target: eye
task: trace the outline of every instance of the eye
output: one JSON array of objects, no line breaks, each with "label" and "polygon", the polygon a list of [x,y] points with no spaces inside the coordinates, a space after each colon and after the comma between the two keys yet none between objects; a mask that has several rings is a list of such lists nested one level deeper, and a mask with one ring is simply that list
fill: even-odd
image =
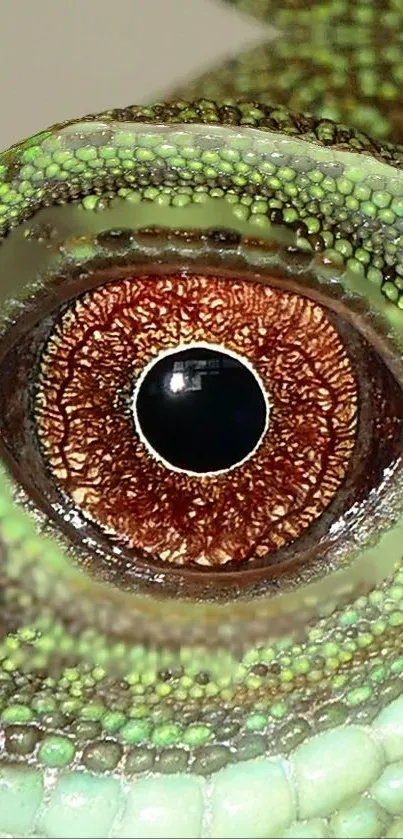
[{"label": "eye", "polygon": [[[395,464],[402,429],[403,399],[399,387],[380,356],[352,324],[306,295],[284,289],[285,276],[269,286],[270,279],[192,274],[187,271],[134,276],[125,268],[121,279],[94,286],[42,319],[3,357],[3,382],[28,381],[28,401],[25,388],[5,400],[2,419],[19,462],[23,452],[32,468],[23,472],[63,520],[79,522],[78,537],[84,544],[89,535],[103,552],[104,575],[129,586],[144,570],[181,569],[182,589],[188,578],[212,592],[209,572],[221,573],[220,587],[226,584],[226,574],[237,575],[240,590],[254,578],[280,581],[287,569],[304,568],[314,575],[316,555],[323,550],[333,525],[342,534],[344,519],[353,505],[366,501],[371,491],[377,490],[384,471]],[[383,447],[379,445],[377,422],[386,430]],[[21,447],[21,429],[27,430]]]},{"label": "eye", "polygon": [[322,835],[394,831],[401,728],[403,348],[402,248],[403,186],[400,153],[342,127],[251,104],[218,107],[206,101],[116,112],[51,129],[0,157],[0,533],[3,636],[0,640],[0,706],[3,754],[0,825],[6,835],[133,835],[218,835]]},{"label": "eye", "polygon": [[[399,277],[392,262],[398,228],[387,215],[361,223],[371,201],[389,188],[397,193],[391,204],[399,209],[399,183],[387,163],[359,150],[354,161],[336,149],[323,148],[316,170],[304,154],[307,140],[277,139],[253,129],[155,127],[107,122],[64,128],[23,151],[14,189],[30,175],[31,157],[38,173],[53,160],[64,162],[47,187],[53,203],[11,230],[3,245],[3,267],[12,264],[24,283],[23,302],[3,331],[0,380],[3,397],[0,416],[5,458],[40,518],[44,513],[69,547],[73,565],[127,593],[153,593],[194,600],[277,599],[278,593],[297,593],[305,583],[330,584],[336,570],[357,574],[355,557],[370,550],[377,527],[398,518],[403,419],[402,370],[395,329],[401,318]],[[88,174],[88,194],[80,198],[72,180],[67,204],[62,166],[68,162],[68,171]],[[338,191],[352,190],[351,212],[339,208]],[[111,179],[121,184],[116,195],[107,187]],[[24,211],[29,215],[36,206],[31,196]],[[344,236],[350,231],[356,256]]]}]

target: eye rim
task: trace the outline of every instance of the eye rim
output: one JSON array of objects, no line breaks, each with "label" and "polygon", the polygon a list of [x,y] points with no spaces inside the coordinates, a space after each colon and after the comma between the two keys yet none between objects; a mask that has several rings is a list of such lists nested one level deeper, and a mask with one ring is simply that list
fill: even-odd
[{"label": "eye rim", "polygon": [[[277,138],[291,147],[296,143],[302,154],[304,144],[314,145],[318,154],[333,150],[331,160],[341,154],[343,158],[362,157],[369,167],[376,163],[383,164],[393,172],[403,169],[403,146],[378,141],[355,129],[338,124],[327,118],[319,119],[291,112],[283,106],[275,107],[252,101],[241,101],[234,103],[229,112],[227,107],[201,98],[193,102],[159,103],[149,106],[131,106],[115,109],[56,124],[0,153],[0,184],[17,183],[20,176],[24,153],[29,152],[36,144],[70,140],[73,149],[92,142],[94,148],[111,138],[115,130],[126,124],[145,134],[153,125],[157,131],[168,131],[172,137],[188,132],[193,137],[198,129],[215,132],[217,141],[234,136],[235,130],[250,140],[259,136],[275,143]],[[44,207],[72,203],[89,194],[94,187],[96,196],[133,182],[122,174],[104,178],[97,177],[96,173],[90,178],[80,180],[80,175],[71,176],[71,188],[64,178],[60,183],[51,179],[44,169],[40,178],[40,169],[35,180],[39,191],[21,202],[9,201],[0,208],[0,243],[4,240],[4,236]],[[281,225],[291,230],[294,223],[282,218]],[[322,162],[329,159],[321,155]]]},{"label": "eye rim", "polygon": [[[188,601],[166,598],[128,593],[98,581],[70,562],[70,551],[65,539],[37,517],[28,498],[20,489],[17,493],[0,462],[0,478],[12,509],[17,509],[29,537],[34,539],[39,524],[41,535],[40,557],[34,553],[14,553],[14,540],[3,539],[6,550],[4,570],[8,578],[8,590],[17,592],[16,619],[18,624],[20,610],[18,592],[25,591],[29,599],[26,610],[27,620],[35,620],[50,600],[55,611],[66,626],[74,625],[74,631],[96,630],[112,641],[127,643],[162,644],[169,649],[182,645],[185,637],[189,647],[223,648],[237,655],[248,649],[251,643],[263,644],[283,636],[303,643],[310,621],[325,620],[377,587],[382,588],[385,581],[396,569],[396,557],[394,551],[396,532],[403,536],[403,522],[382,534],[384,560],[381,566],[372,546],[356,558],[351,568],[336,570],[323,580],[302,585],[298,593],[291,591],[267,600],[258,598],[219,603]],[[13,614],[13,601],[10,599],[10,620]],[[395,504],[401,511],[401,496]],[[21,504],[25,509],[21,515]],[[0,518],[5,514],[1,509]]]},{"label": "eye rim", "polygon": [[[246,586],[240,588],[240,572],[235,570],[231,576],[231,570],[226,569],[225,574],[218,570],[189,568],[186,572],[186,579],[180,567],[170,566],[168,570],[166,566],[154,559],[151,567],[147,555],[143,566],[141,558],[136,560],[140,569],[139,578],[133,575],[135,580],[139,585],[138,594],[159,594],[154,590],[155,580],[164,582],[162,597],[179,597],[185,602],[197,600],[206,603],[245,602],[245,598],[255,598],[285,596],[288,592],[293,592],[296,586],[311,585],[333,575],[340,569],[328,565],[326,556],[318,566],[318,575],[313,575],[309,566],[306,574],[303,567],[294,574],[293,584],[285,575],[286,586],[281,588],[275,579],[267,577],[263,586],[258,578],[263,569],[251,567],[243,572],[247,578]],[[284,274],[284,269],[279,269],[274,277],[270,268],[270,278],[266,277],[262,272],[251,271],[247,279],[257,278],[263,282],[269,282],[279,288],[295,290],[297,294],[309,297],[319,302],[327,309],[339,315],[362,335],[365,341],[374,340],[374,351],[391,351],[391,346],[386,336],[374,331],[374,326],[362,315],[363,305],[361,300],[358,306],[348,307],[343,300],[343,289],[330,284],[325,293],[323,289],[323,283],[312,283],[312,275],[305,274],[302,282],[302,275],[298,274],[298,280]],[[209,271],[213,274],[219,272],[229,279],[235,277],[239,279],[239,258],[221,254],[215,266],[209,265]],[[109,260],[105,260],[101,270],[97,261],[94,264],[94,269],[102,274],[95,274],[95,283],[89,287],[98,287],[102,282],[102,276],[108,275],[112,265],[115,272],[123,271],[133,276],[133,266],[126,261],[119,268],[113,254]],[[103,558],[110,555],[110,542],[106,539],[103,548],[100,539],[97,546],[91,532],[84,552],[88,559],[89,567],[96,556]],[[200,271],[200,263],[197,257],[185,267],[180,256],[180,263],[173,261],[167,266],[160,262],[157,266],[153,266],[153,272],[160,273],[183,271],[188,272]],[[102,584],[114,583],[119,576],[118,572],[115,576],[101,575],[97,579]],[[136,272],[150,274],[150,266],[147,261],[143,266],[135,265]],[[47,514],[51,517],[58,503],[57,498],[53,498],[47,508]],[[397,358],[401,378],[397,381],[403,381],[403,359]],[[74,539],[69,536],[70,528],[66,536],[74,556]],[[84,284],[86,289],[90,272],[90,262],[84,275]],[[328,507],[313,526],[317,528],[317,521],[323,523],[328,511]],[[304,532],[295,543],[296,552],[304,536]],[[394,371],[389,368],[382,354],[381,359],[394,378]],[[54,529],[59,530],[58,523],[64,514],[59,513]],[[242,242],[246,254],[250,243]],[[202,259],[202,271],[206,273],[206,262]],[[332,548],[334,543],[328,541],[328,553]],[[195,581],[201,587],[195,590],[192,585]],[[13,330],[14,337],[18,332],[18,323]],[[3,361],[0,348],[0,367]],[[322,568],[327,569],[327,573],[321,574]],[[133,578],[128,575],[129,586]],[[284,550],[291,550],[289,544]],[[162,235],[159,230],[154,235]],[[310,553],[308,544],[306,554]],[[74,526],[70,529],[74,535]],[[3,451],[3,440],[0,444]],[[222,267],[227,262],[227,268]],[[312,537],[310,533],[307,542]]]},{"label": "eye rim", "polygon": [[[44,130],[12,145],[0,153],[0,164],[5,166],[5,172],[0,174],[0,182],[11,181],[20,165],[19,156],[22,147],[28,149],[36,143],[65,131],[81,132],[90,137],[98,132],[108,133],[114,124],[133,124],[162,126],[171,125],[178,130],[182,127],[202,126],[244,130],[255,129],[268,134],[283,133],[291,137],[296,136],[304,142],[313,143],[319,147],[330,147],[348,151],[348,144],[354,149],[354,153],[369,156],[387,164],[393,160],[393,167],[403,168],[403,146],[371,138],[358,129],[339,124],[328,118],[320,118],[290,111],[286,106],[272,106],[253,100],[232,101],[231,107],[202,98],[191,101],[158,102],[151,105],[131,105],[121,108],[114,108],[53,124]],[[22,214],[15,219],[8,217],[0,223],[0,239],[17,224],[29,218],[42,207],[50,203],[77,198],[77,189],[75,184],[73,190],[60,189],[58,193],[52,192],[50,185],[41,199],[30,207],[27,214]]]},{"label": "eye rim", "polygon": [[[358,167],[365,175],[357,181],[377,180],[377,186],[371,185],[371,189],[380,188],[379,176],[386,181],[393,197],[403,195],[402,177],[398,182],[397,176],[403,168],[403,147],[373,140],[361,132],[336,123],[329,119],[317,119],[291,112],[283,107],[273,107],[254,102],[239,101],[228,115],[226,107],[203,99],[195,102],[159,103],[149,107],[131,106],[57,124],[0,154],[0,183],[5,187],[9,183],[17,188],[22,172],[23,154],[34,152],[55,150],[55,143],[71,149],[90,148],[94,152],[99,145],[115,141],[123,124],[129,132],[135,127],[141,138],[156,129],[159,139],[175,142],[185,137],[201,144],[200,148],[226,149],[226,142],[241,139],[243,148],[246,140],[248,149],[255,149],[254,143],[263,144],[276,150],[275,156],[282,159],[290,155],[295,157],[296,169],[310,159],[303,146],[312,146],[317,163],[332,170],[331,178],[337,176],[336,169],[350,166],[354,183]],[[90,177],[69,174],[69,188],[64,173],[62,183],[47,175],[45,164],[40,163],[34,182],[22,202],[9,196],[5,204],[0,197],[0,244],[8,243],[3,234],[10,233],[41,209],[58,205],[73,206],[90,193],[92,210],[104,193],[138,181],[127,176],[122,167],[106,178],[87,172]],[[368,291],[374,299],[374,285],[378,285],[384,298],[403,311],[403,296],[393,258],[389,256],[383,266],[371,280]],[[323,251],[323,260],[319,261],[318,268],[338,270],[348,262],[348,257],[334,250],[325,237],[313,234],[312,250]],[[270,221],[292,237],[297,251],[301,251],[297,237],[307,233],[298,231],[302,222],[290,221],[280,208],[270,211]],[[346,276],[346,282],[354,292],[358,276]],[[147,177],[152,185],[155,173],[151,167]],[[195,183],[203,183],[207,180],[204,173]],[[366,269],[361,263],[362,274],[366,277]],[[368,222],[360,210],[361,221]],[[138,142],[134,133],[131,143]],[[385,230],[391,222],[383,222]]]}]

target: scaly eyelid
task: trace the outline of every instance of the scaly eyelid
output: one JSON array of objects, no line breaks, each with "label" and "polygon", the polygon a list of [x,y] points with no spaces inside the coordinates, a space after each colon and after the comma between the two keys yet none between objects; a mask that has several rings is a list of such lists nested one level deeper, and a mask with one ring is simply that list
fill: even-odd
[{"label": "scaly eyelid", "polygon": [[[25,590],[30,599],[32,618],[50,601],[62,619],[72,620],[81,625],[96,628],[116,641],[141,642],[146,632],[151,644],[162,638],[167,645],[186,637],[188,645],[202,643],[216,648],[228,644],[234,649],[244,649],[248,644],[286,635],[299,640],[305,637],[307,627],[312,619],[324,618],[371,589],[392,573],[396,562],[396,552],[403,539],[403,521],[397,524],[382,534],[377,544],[362,552],[350,568],[330,573],[325,579],[300,587],[297,592],[288,592],[268,600],[255,599],[224,604],[190,603],[169,599],[157,599],[125,592],[95,580],[71,562],[68,544],[56,529],[48,527],[36,552],[38,518],[20,492],[18,504],[13,513],[14,529],[23,526],[32,549],[24,553],[6,552],[7,573],[12,591],[12,580],[18,580],[19,590]],[[12,509],[16,496],[16,488],[2,465],[1,477],[7,502]],[[4,542],[8,545],[8,534],[5,529]]]},{"label": "scaly eyelid", "polygon": [[[287,167],[280,164],[288,157],[304,166],[313,132],[297,139],[278,132],[260,131],[248,126],[227,127],[195,124],[171,126],[113,122],[97,122],[93,120],[60,127],[30,140],[18,152],[11,150],[4,155],[3,194],[0,198],[0,216],[4,230],[29,217],[47,202],[53,205],[50,211],[41,211],[44,223],[56,224],[56,235],[63,241],[68,237],[69,221],[66,205],[55,208],[55,203],[73,200],[89,193],[83,200],[84,207],[94,209],[103,206],[102,212],[79,212],[77,204],[69,204],[70,220],[76,236],[93,234],[101,229],[121,226],[124,206],[126,222],[135,229],[148,223],[162,224],[168,210],[173,225],[182,227],[190,212],[196,226],[203,218],[204,193],[202,202],[189,206],[183,186],[195,179],[200,188],[217,177],[225,179],[241,192],[251,179],[259,193],[260,184],[268,182],[273,185],[271,202],[276,198],[278,171],[288,178]],[[345,189],[380,190],[386,181],[393,197],[392,204],[399,216],[402,190],[401,174],[382,160],[382,152],[376,149],[372,158],[365,148],[359,154],[315,144],[315,159],[331,173],[327,199],[331,202],[336,179],[342,179]],[[23,240],[29,230],[23,223],[3,242],[0,268],[4,266],[2,292],[7,295],[7,278],[13,265],[13,293],[18,294],[18,284],[29,285],[39,265],[49,264],[49,269],[56,268],[57,258],[53,250],[44,253]],[[271,237],[271,230],[259,224],[265,217],[258,213],[238,212],[239,205],[215,200],[209,203],[209,215],[215,206],[219,206],[219,225],[238,228],[241,232],[251,231],[259,221],[258,234]],[[159,193],[164,202],[149,200],[147,191],[174,172],[183,173],[183,184],[171,180],[170,193]],[[111,187],[119,195],[127,194],[118,206],[108,209],[108,191]],[[355,270],[349,278],[351,290],[361,292],[362,271]],[[344,263],[342,252],[332,252],[332,260]],[[284,218],[282,222],[283,230],[290,223]],[[202,168],[191,171],[196,163]],[[360,222],[369,223],[364,215]]]}]

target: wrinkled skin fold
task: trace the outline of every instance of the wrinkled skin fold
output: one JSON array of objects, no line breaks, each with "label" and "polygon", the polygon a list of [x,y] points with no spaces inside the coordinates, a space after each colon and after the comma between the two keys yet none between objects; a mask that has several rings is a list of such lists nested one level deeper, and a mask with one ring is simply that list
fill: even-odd
[{"label": "wrinkled skin fold", "polygon": [[[278,38],[215,69],[157,104],[114,110],[55,126],[0,155],[0,536],[1,558],[0,716],[0,835],[15,837],[354,837],[403,837],[403,560],[403,211],[402,6],[398,0],[384,2],[235,0],[230,4],[275,26]],[[225,474],[197,476],[170,471],[136,438],[129,409],[134,377],[161,351],[192,343],[221,345],[255,365],[268,387],[270,410],[266,442],[244,464]]]}]

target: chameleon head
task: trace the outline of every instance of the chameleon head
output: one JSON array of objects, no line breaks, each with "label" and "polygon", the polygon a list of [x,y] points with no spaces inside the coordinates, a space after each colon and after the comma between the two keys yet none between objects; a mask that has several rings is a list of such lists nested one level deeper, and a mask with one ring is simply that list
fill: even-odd
[{"label": "chameleon head", "polygon": [[3,556],[3,636],[0,644],[3,745],[0,767],[0,830],[13,836],[295,836],[396,835],[402,795],[403,723],[400,636],[402,622],[403,346],[403,183],[400,152],[386,150],[354,131],[347,146],[343,131],[328,120],[299,119],[264,105],[245,103],[224,111],[207,101],[125,109],[55,127],[7,151],[0,160],[1,278],[0,403],[1,456],[0,533]]}]

